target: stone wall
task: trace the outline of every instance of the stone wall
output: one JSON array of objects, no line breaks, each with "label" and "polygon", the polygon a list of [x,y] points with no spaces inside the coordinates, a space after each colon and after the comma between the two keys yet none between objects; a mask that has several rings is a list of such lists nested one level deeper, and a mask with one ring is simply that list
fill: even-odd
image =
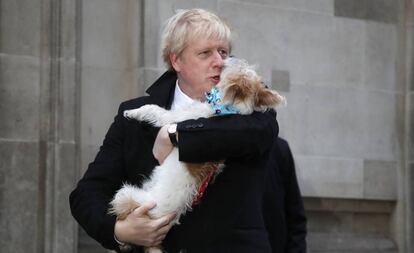
[{"label": "stone wall", "polygon": [[281,91],[288,98],[288,106],[278,110],[280,134],[288,140],[292,148],[309,219],[309,248],[311,252],[413,252],[414,160],[414,77],[413,64],[414,28],[412,0],[221,0],[202,1],[166,0],[43,0],[39,1],[17,0],[0,0],[0,239],[1,252],[103,252],[102,248],[77,227],[69,212],[67,195],[96,153],[121,101],[144,94],[144,90],[165,70],[159,49],[162,23],[177,9],[199,7],[215,11],[230,23],[236,33],[234,54],[256,64],[266,83]]}]

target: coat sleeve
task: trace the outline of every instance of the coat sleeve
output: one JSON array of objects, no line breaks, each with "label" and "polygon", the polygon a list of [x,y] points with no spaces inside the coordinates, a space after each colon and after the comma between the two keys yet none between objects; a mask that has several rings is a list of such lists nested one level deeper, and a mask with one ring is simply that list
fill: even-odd
[{"label": "coat sleeve", "polygon": [[122,144],[124,140],[123,123],[122,114],[123,110],[121,105],[119,111],[106,135],[103,143],[94,161],[90,163],[86,172],[70,195],[70,205],[72,214],[74,217],[87,233],[90,236],[99,242],[104,248],[119,250],[118,245],[114,239],[114,228],[116,217],[107,213],[110,202],[115,193],[121,186],[126,177],[123,164],[122,153]]},{"label": "coat sleeve", "polygon": [[281,171],[285,192],[285,208],[287,231],[287,238],[286,253],[305,253],[307,249],[306,240],[307,229],[306,224],[307,220],[305,214],[303,202],[297,179],[293,156],[287,142],[279,139],[278,142],[282,157],[281,161]]},{"label": "coat sleeve", "polygon": [[272,110],[265,112],[255,112],[250,115],[238,115],[218,116],[210,118],[203,118],[195,120],[190,120],[179,123],[177,128],[178,132],[179,146],[179,161],[197,163],[215,161],[234,158],[250,159],[256,157],[261,157],[272,145],[275,138],[278,134],[278,125],[276,119],[276,112]]}]

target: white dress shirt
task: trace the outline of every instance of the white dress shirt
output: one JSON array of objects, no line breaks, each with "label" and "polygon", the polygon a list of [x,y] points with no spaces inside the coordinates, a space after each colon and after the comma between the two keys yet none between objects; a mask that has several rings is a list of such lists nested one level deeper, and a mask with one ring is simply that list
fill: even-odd
[{"label": "white dress shirt", "polygon": [[185,108],[191,105],[194,101],[195,100],[191,98],[183,92],[180,88],[177,79],[175,88],[173,101],[171,106],[171,110],[180,110]]}]

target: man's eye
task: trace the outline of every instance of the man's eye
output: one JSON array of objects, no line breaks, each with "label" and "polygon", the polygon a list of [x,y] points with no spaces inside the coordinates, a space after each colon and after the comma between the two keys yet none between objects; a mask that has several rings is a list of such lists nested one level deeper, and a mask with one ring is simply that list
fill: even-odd
[{"label": "man's eye", "polygon": [[219,53],[223,59],[228,57],[228,51],[226,50],[219,50]]}]

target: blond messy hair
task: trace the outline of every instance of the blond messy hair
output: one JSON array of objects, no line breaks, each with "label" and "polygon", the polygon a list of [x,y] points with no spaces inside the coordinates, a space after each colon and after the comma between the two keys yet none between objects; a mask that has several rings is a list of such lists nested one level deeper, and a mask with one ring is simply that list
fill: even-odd
[{"label": "blond messy hair", "polygon": [[191,41],[196,38],[200,38],[220,40],[228,42],[231,50],[231,31],[228,25],[214,13],[201,9],[192,9],[188,10],[177,10],[175,15],[168,19],[164,28],[162,43],[162,56],[164,61],[170,70],[173,70],[170,58],[170,54],[173,53],[179,57]]}]

